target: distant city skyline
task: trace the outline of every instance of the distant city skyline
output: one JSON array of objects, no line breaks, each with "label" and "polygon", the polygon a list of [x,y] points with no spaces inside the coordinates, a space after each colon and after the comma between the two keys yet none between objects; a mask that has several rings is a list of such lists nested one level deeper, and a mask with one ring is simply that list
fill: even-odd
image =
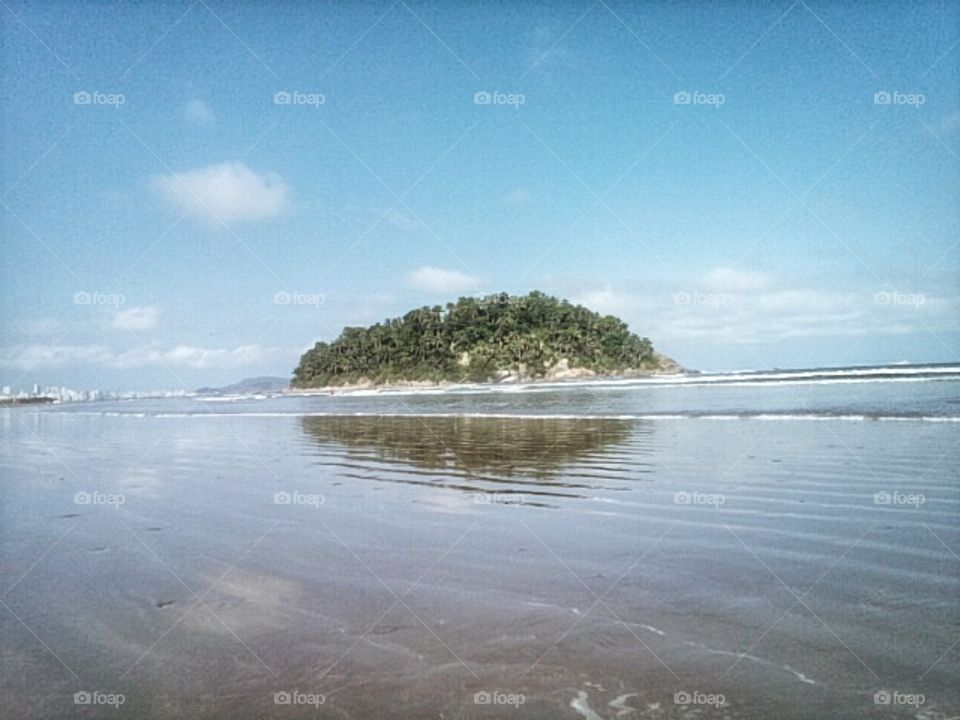
[{"label": "distant city skyline", "polygon": [[148,390],[126,390],[120,389],[106,390],[98,388],[73,388],[35,383],[29,389],[14,387],[8,385],[0,386],[0,399],[46,398],[59,402],[87,402],[104,400],[167,397],[179,397],[188,394],[186,390],[178,389],[172,390],[168,389]]},{"label": "distant city skyline", "polygon": [[0,205],[4,250],[0,297],[0,385],[191,390],[260,375],[290,376],[303,350],[351,325],[366,325],[463,295],[537,289],[619,317],[686,367],[710,371],[960,361],[960,5],[814,2],[674,6],[604,2],[462,7],[408,2],[303,7],[281,14],[269,5],[189,2],[105,7],[13,1],[4,6],[3,136]]}]

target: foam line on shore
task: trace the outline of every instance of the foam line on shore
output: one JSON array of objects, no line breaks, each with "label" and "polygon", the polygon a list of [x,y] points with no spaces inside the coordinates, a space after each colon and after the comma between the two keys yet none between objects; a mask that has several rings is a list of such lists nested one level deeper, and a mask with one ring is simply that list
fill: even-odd
[{"label": "foam line on shore", "polygon": [[750,420],[769,421],[897,421],[920,422],[960,422],[960,415],[881,414],[787,413],[753,412],[729,413],[656,413],[608,415],[596,414],[585,415],[566,413],[538,414],[504,413],[383,413],[368,411],[348,412],[318,412],[314,411],[284,412],[160,412],[155,413],[110,411],[69,411],[58,416],[79,416],[177,418],[200,417],[218,418],[285,417],[296,418],[300,417],[415,418],[456,418],[540,420],[592,420],[599,421],[612,420],[629,421],[670,420],[701,420],[724,421]]}]

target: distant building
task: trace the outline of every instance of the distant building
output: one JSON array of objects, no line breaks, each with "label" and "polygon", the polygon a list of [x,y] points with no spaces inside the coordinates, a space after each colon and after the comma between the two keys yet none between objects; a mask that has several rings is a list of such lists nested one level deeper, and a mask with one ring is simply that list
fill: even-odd
[{"label": "distant building", "polygon": [[78,389],[61,386],[42,386],[33,383],[32,390],[19,390],[15,394],[10,386],[0,386],[0,397],[24,399],[41,397],[48,398],[61,403],[74,402],[86,402],[113,399],[140,399],[186,397],[189,392],[183,389],[169,390],[139,391],[135,390],[115,391],[106,391],[99,389]]}]

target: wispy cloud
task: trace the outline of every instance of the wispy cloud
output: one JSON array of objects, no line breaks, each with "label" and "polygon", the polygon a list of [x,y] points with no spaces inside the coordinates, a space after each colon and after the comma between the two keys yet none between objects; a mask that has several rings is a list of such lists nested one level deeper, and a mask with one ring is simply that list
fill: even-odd
[{"label": "wispy cloud", "polygon": [[738,292],[763,290],[771,286],[772,278],[764,273],[753,271],[743,270],[727,267],[715,267],[704,275],[703,284],[710,289],[715,291]]},{"label": "wispy cloud", "polygon": [[574,70],[577,66],[577,58],[563,42],[569,33],[576,26],[569,26],[565,28],[541,26],[534,30],[527,49],[527,60],[528,72],[537,69],[541,70],[551,65],[561,70]]},{"label": "wispy cloud", "polygon": [[35,320],[24,320],[16,324],[17,331],[26,336],[46,336],[62,334],[64,330],[63,322],[55,318],[42,318]]},{"label": "wispy cloud", "polygon": [[280,215],[288,206],[288,187],[281,177],[274,173],[258,173],[242,163],[221,163],[182,172],[154,176],[149,184],[152,191],[181,212],[188,212],[193,216],[215,224],[219,222],[264,220]]},{"label": "wispy cloud", "polygon": [[404,230],[412,230],[421,227],[422,223],[415,217],[411,215],[395,209],[390,209],[385,211],[376,211],[378,215],[382,214],[386,222],[399,229]]},{"label": "wispy cloud", "polygon": [[518,188],[506,194],[503,198],[503,202],[507,207],[516,209],[528,207],[534,202],[530,192],[523,188]]},{"label": "wispy cloud", "polygon": [[44,369],[82,365],[91,365],[114,369],[132,369],[152,366],[183,367],[202,369],[241,367],[281,360],[294,355],[289,349],[264,347],[256,344],[240,346],[233,348],[204,348],[185,345],[180,345],[170,348],[144,347],[125,350],[115,350],[105,345],[54,345],[33,344],[0,349],[0,366],[20,370]]},{"label": "wispy cloud", "polygon": [[792,338],[860,337],[865,331],[880,335],[898,335],[948,329],[960,310],[960,297],[924,295],[909,290],[886,287],[849,289],[796,287],[785,284],[776,277],[759,272],[718,267],[698,276],[674,282],[672,286],[660,285],[643,292],[607,285],[580,288],[572,297],[574,301],[601,312],[614,314],[628,321],[634,330],[660,341],[682,340],[729,344],[748,344],[776,342]]},{"label": "wispy cloud", "polygon": [[212,127],[215,123],[215,117],[209,106],[203,100],[195,99],[188,102],[185,106],[183,112],[184,117],[187,122],[192,124],[207,127]]},{"label": "wispy cloud", "polygon": [[159,313],[158,309],[154,307],[135,307],[115,313],[111,324],[114,329],[134,331],[143,331],[151,329],[156,325],[158,319]]},{"label": "wispy cloud", "polygon": [[479,278],[454,270],[443,269],[430,266],[423,266],[409,273],[408,280],[414,287],[432,292],[450,292],[471,290],[479,287]]}]

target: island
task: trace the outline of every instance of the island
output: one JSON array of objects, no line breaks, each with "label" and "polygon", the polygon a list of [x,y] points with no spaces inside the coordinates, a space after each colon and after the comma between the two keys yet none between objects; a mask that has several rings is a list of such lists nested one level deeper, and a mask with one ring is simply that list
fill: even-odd
[{"label": "island", "polygon": [[291,383],[293,391],[323,388],[366,387],[389,385],[425,385],[472,382],[517,382],[580,379],[601,376],[629,377],[652,374],[685,372],[679,364],[655,351],[650,340],[630,332],[625,322],[534,290],[520,297],[502,293],[477,297],[463,297],[446,305],[425,306],[366,328],[347,327],[334,342],[318,342],[302,356]]}]

